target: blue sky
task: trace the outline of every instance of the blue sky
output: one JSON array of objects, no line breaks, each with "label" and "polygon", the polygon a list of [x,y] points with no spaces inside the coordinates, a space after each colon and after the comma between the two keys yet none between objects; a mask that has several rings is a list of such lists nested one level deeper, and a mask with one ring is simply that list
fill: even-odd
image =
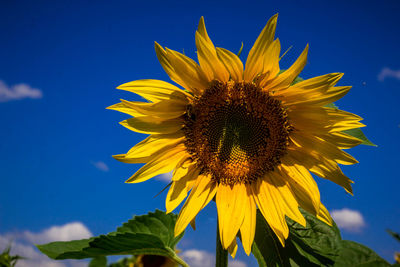
[{"label": "blue sky", "polygon": [[[40,232],[49,227],[79,221],[95,235],[111,231],[134,214],[142,214],[155,209],[164,209],[165,193],[153,198],[167,183],[159,179],[154,179],[141,184],[127,184],[123,182],[141,166],[116,162],[110,155],[124,153],[145,136],[131,132],[117,123],[127,118],[122,114],[104,109],[121,99],[138,100],[137,96],[114,89],[120,84],[137,79],[151,78],[169,81],[158,62],[154,50],[154,41],[175,50],[183,51],[194,59],[195,55],[194,33],[200,16],[204,16],[209,35],[217,46],[236,51],[244,41],[243,60],[266,22],[274,13],[279,13],[277,36],[281,41],[283,50],[293,47],[281,62],[281,68],[287,68],[309,42],[310,47],[308,62],[302,74],[303,79],[332,72],[345,72],[339,85],[352,85],[353,89],[337,103],[343,109],[362,116],[367,127],[363,130],[378,147],[361,146],[349,151],[361,162],[354,166],[347,166],[342,169],[355,182],[353,198],[333,183],[318,179],[323,201],[330,210],[348,209],[357,211],[363,216],[364,226],[357,231],[343,229],[342,237],[366,244],[392,263],[394,250],[400,251],[400,246],[384,231],[387,227],[400,233],[399,176],[398,172],[400,123],[398,106],[400,78],[399,24],[400,3],[396,1],[336,1],[332,3],[317,0],[302,3],[287,1],[208,1],[148,1],[55,1],[10,1],[0,2],[0,30],[2,37],[0,44],[0,179],[0,235],[25,231]],[[212,203],[198,217],[198,231],[188,230],[181,247],[185,249],[197,249],[214,253],[216,210]],[[239,253],[238,258],[249,266],[255,263],[253,259]]]}]

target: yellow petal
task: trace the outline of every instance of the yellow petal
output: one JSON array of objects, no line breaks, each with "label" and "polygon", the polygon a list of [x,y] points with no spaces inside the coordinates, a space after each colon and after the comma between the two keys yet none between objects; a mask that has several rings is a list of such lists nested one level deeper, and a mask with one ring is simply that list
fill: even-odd
[{"label": "yellow petal", "polygon": [[265,181],[260,179],[252,184],[252,189],[255,201],[261,212],[271,228],[274,232],[283,246],[284,246],[286,237],[288,237],[289,231],[287,224],[285,220],[285,215],[281,209],[279,204],[272,195],[275,191],[271,188],[279,185],[270,185]]},{"label": "yellow petal", "polygon": [[229,74],[225,67],[219,59],[217,55],[216,50],[212,42],[208,42],[201,36],[199,32],[196,32],[196,43],[198,59],[201,67],[204,73],[207,77],[208,81],[213,81],[211,80],[217,79],[223,82],[229,81]]},{"label": "yellow petal", "polygon": [[362,118],[354,114],[341,110],[333,108],[323,107],[315,107],[304,105],[297,105],[291,107],[288,111],[289,119],[294,127],[295,128],[305,132],[316,134],[324,134],[334,132],[340,132],[345,130],[357,128],[364,127],[365,125],[359,122]]},{"label": "yellow petal", "polygon": [[296,161],[300,163],[313,173],[321,177],[329,180],[341,186],[348,192],[352,195],[352,190],[351,183],[354,183],[348,177],[344,175],[338,166],[336,162],[327,159],[314,150],[305,148],[289,148],[290,155],[296,159]]},{"label": "yellow petal", "polygon": [[321,203],[320,198],[320,193],[317,184],[307,169],[303,166],[298,164],[290,156],[282,157],[282,164],[277,168],[281,170],[281,174],[287,174],[286,178],[293,194],[295,195],[297,199],[301,199],[303,203],[307,200],[310,203],[315,215],[319,211]]},{"label": "yellow petal", "polygon": [[169,172],[173,170],[176,166],[178,161],[185,157],[189,157],[183,144],[181,144],[172,149],[168,150],[163,153],[161,153],[148,162],[148,163],[141,168],[131,177],[125,183],[137,183],[145,181],[157,175]]},{"label": "yellow petal", "polygon": [[167,56],[167,52],[156,42],[155,43],[155,49],[157,57],[160,63],[165,71],[171,79],[171,80],[184,87],[184,88],[188,88],[188,87],[175,71],[174,67],[169,60]]},{"label": "yellow petal", "polygon": [[325,92],[324,93],[314,92],[310,92],[310,94],[303,94],[303,96],[298,98],[299,99],[295,99],[295,97],[285,99],[285,102],[288,106],[301,104],[323,106],[334,102],[338,100],[344,96],[349,92],[352,87],[350,86],[340,86],[336,87],[332,87]]},{"label": "yellow petal", "polygon": [[211,180],[211,177],[207,175],[199,175],[193,188],[188,198],[182,208],[180,212],[177,220],[175,226],[175,236],[177,236],[184,231],[187,226],[193,219],[201,209],[211,201],[214,196],[216,192],[217,187],[215,182]]},{"label": "yellow petal", "polygon": [[282,94],[286,97],[290,97],[293,95],[299,96],[302,94],[315,91],[318,92],[325,92],[331,87],[335,86],[342,77],[344,73],[331,73],[315,77],[299,82],[292,86],[283,90],[277,91],[276,94],[278,95]]},{"label": "yellow petal", "polygon": [[331,226],[333,225],[333,221],[326,207],[321,204],[319,214],[318,212],[317,218],[322,221]]},{"label": "yellow petal", "polygon": [[363,141],[357,138],[341,132],[333,132],[328,134],[317,136],[320,138],[340,148],[341,149],[347,149],[352,148],[362,143]]},{"label": "yellow petal", "polygon": [[219,58],[226,68],[230,74],[232,80],[239,82],[243,80],[243,64],[237,55],[223,48],[216,48],[216,51]]},{"label": "yellow petal", "polygon": [[220,237],[222,245],[226,249],[232,242],[232,241],[236,236],[242,224],[245,212],[247,199],[248,198],[246,190],[246,186],[243,184],[238,184],[233,186],[220,184],[217,191],[216,198],[216,202],[218,214],[218,218]]},{"label": "yellow petal", "polygon": [[289,231],[286,223],[285,216],[286,215],[295,221],[304,226],[306,225],[306,221],[300,212],[298,208],[299,205],[289,187],[282,176],[278,172],[270,172],[266,174],[263,180],[259,181],[256,185],[252,187],[257,205],[259,206],[260,210],[270,226],[284,247],[286,237],[288,237]]},{"label": "yellow petal", "polygon": [[[312,214],[322,221],[328,224],[328,225],[332,225],[332,220],[329,213],[320,201],[318,188],[308,188],[299,184],[289,183],[289,186],[299,205],[301,207],[308,212]],[[316,189],[318,191],[317,196],[318,194],[317,200],[313,193]],[[287,169],[291,167],[286,166]],[[284,167],[283,163],[281,167]],[[316,200],[318,201],[316,206]],[[302,166],[306,171],[306,169]]]},{"label": "yellow petal", "polygon": [[178,132],[170,134],[151,135],[131,148],[126,154],[125,158],[138,158],[149,157],[157,153],[157,154],[167,149],[173,148],[180,143],[184,142],[184,137],[182,132]]},{"label": "yellow petal", "polygon": [[347,165],[351,165],[359,162],[351,156],[334,145],[330,143],[316,137],[310,134],[298,131],[291,132],[290,139],[300,148],[311,149],[322,155],[328,159],[333,160],[340,164]]},{"label": "yellow petal", "polygon": [[115,110],[129,115],[134,116],[132,117],[140,116],[140,113],[139,113],[134,110],[133,110],[125,105],[126,104],[122,103],[123,102],[112,105],[106,108],[110,110]]},{"label": "yellow petal", "polygon": [[176,146],[184,141],[183,132],[175,132],[177,133],[169,134],[151,135],[144,140],[140,142],[133,147],[125,154],[114,155],[113,157],[118,160],[125,163],[144,163],[148,162],[160,154],[168,150],[175,148]]},{"label": "yellow petal", "polygon": [[126,154],[119,154],[117,155],[116,155],[111,156],[115,159],[124,163],[145,163],[149,161],[149,157],[135,158],[126,158]]},{"label": "yellow petal", "polygon": [[122,121],[120,124],[125,127],[131,130],[139,133],[152,134],[165,134],[174,133],[180,130],[183,126],[183,121],[180,119],[176,119],[164,120],[159,118],[153,117],[137,117]]},{"label": "yellow petal", "polygon": [[244,73],[244,79],[249,82],[252,82],[255,77],[263,71],[263,66],[264,56],[263,58],[265,52],[273,41],[274,40],[275,32],[277,21],[278,13],[269,20],[267,24],[264,28],[255,42],[249,53],[246,63],[246,67]]},{"label": "yellow petal", "polygon": [[299,105],[297,104],[312,105],[323,106],[330,103],[336,101],[345,95],[351,88],[350,86],[346,86],[334,87],[344,74],[342,73],[332,73],[305,80],[300,82],[283,90],[279,90],[274,93],[275,96],[279,96],[282,101],[287,105]]},{"label": "yellow petal", "polygon": [[173,181],[177,181],[188,174],[192,170],[197,168],[197,162],[193,161],[192,159],[188,158],[189,159],[185,159],[178,163],[177,168],[174,170],[172,178]]},{"label": "yellow petal", "polygon": [[173,182],[170,188],[166,198],[166,209],[167,213],[171,212],[186,198],[187,194],[192,188],[199,174],[200,169],[196,168],[192,168],[192,169],[179,179],[177,180],[173,180]]},{"label": "yellow petal", "polygon": [[269,75],[266,75],[261,81],[259,86],[264,87],[267,82],[273,79],[278,75],[280,70],[279,63],[280,58],[279,56],[281,48],[280,42],[277,38],[268,48],[265,53],[264,56],[263,73],[267,73]]},{"label": "yellow petal", "polygon": [[240,229],[242,244],[247,255],[250,255],[255,233],[256,225],[256,205],[251,195],[251,188],[246,188],[247,192],[247,195],[245,207],[244,212],[245,210],[244,218],[243,222],[240,228]]},{"label": "yellow petal", "polygon": [[135,93],[150,101],[155,103],[164,100],[172,100],[180,102],[187,103],[189,98],[190,100],[192,96],[186,92],[171,84],[160,80],[145,79],[143,80],[138,80],[126,83],[119,86],[116,88],[123,90]]},{"label": "yellow petal", "polygon": [[183,115],[186,111],[187,106],[189,102],[185,102],[170,100],[165,100],[155,103],[132,102],[132,101],[121,100],[124,105],[137,113],[132,116],[136,117],[141,116],[151,116],[163,119],[170,119],[179,117]]},{"label": "yellow petal", "polygon": [[303,69],[307,61],[308,47],[308,43],[306,47],[298,58],[289,69],[285,70],[283,73],[279,74],[276,78],[266,85],[267,89],[271,91],[284,89],[290,86],[291,84],[300,73]]},{"label": "yellow petal", "polygon": [[321,163],[317,165],[311,166],[310,171],[317,175],[321,177],[329,180],[343,187],[346,191],[352,195],[353,195],[353,193],[351,185],[353,181],[343,174],[343,173],[336,163],[332,160],[324,159],[320,159]]},{"label": "yellow petal", "polygon": [[182,85],[194,94],[197,95],[201,93],[205,89],[208,87],[208,82],[207,78],[203,72],[200,67],[196,62],[184,55],[178,52],[166,48],[167,57],[169,61],[174,68],[176,74],[178,75],[185,85]]},{"label": "yellow petal", "polygon": [[279,185],[284,182],[281,186],[273,187],[271,192],[274,192],[276,199],[276,203],[280,204],[281,208],[285,215],[289,217],[298,223],[305,227],[306,225],[306,220],[298,209],[299,205],[292,193],[286,179],[287,177],[281,172],[275,171],[277,172],[272,172],[264,177],[264,180],[266,180],[270,187],[274,185]]}]

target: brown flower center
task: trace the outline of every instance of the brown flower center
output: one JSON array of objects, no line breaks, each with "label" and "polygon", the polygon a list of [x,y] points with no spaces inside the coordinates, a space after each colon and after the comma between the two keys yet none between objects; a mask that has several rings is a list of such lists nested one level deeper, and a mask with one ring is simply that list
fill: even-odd
[{"label": "brown flower center", "polygon": [[184,130],[186,138],[185,144],[189,153],[197,160],[203,172],[212,174],[213,179],[223,184],[233,185],[237,183],[249,183],[262,176],[280,163],[280,158],[285,154],[288,141],[288,135],[291,128],[287,119],[287,113],[279,101],[270,97],[268,93],[251,83],[242,82],[238,83],[233,82],[223,83],[215,80],[211,85],[201,96],[196,98],[188,108],[184,118],[185,122]]}]

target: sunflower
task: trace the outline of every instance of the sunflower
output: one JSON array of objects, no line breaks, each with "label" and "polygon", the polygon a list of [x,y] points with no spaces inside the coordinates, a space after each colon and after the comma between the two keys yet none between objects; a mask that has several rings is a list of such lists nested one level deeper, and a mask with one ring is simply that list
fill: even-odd
[{"label": "sunflower", "polygon": [[250,254],[255,232],[257,206],[283,246],[289,232],[285,215],[304,226],[306,222],[300,211],[299,206],[328,224],[332,223],[329,213],[321,203],[318,187],[310,172],[342,186],[347,192],[352,193],[351,180],[343,174],[337,164],[350,165],[358,162],[342,149],[352,148],[362,141],[347,134],[342,131],[364,126],[359,116],[340,110],[329,104],[341,98],[350,90],[351,86],[335,86],[343,74],[331,73],[298,82],[294,82],[306,64],[308,45],[289,69],[282,71],[279,66],[281,45],[279,39],[274,38],[277,19],[276,14],[268,22],[250,50],[244,67],[237,55],[223,48],[215,47],[207,33],[203,18],[201,18],[195,36],[199,64],[185,55],[155,43],[156,54],[162,66],[171,79],[183,88],[158,80],[139,80],[123,84],[117,88],[135,93],[145,98],[147,102],[123,101],[108,108],[128,114],[134,117],[120,122],[124,126],[133,131],[150,135],[124,154],[114,155],[117,160],[127,163],[146,163],[126,183],[137,183],[145,181],[157,175],[173,171],[172,179],[166,200],[166,211],[171,212],[187,197],[175,225],[175,234],[179,235],[204,207],[214,198],[217,207],[219,232],[222,245],[234,256],[237,249],[236,237],[239,231],[245,253]]}]

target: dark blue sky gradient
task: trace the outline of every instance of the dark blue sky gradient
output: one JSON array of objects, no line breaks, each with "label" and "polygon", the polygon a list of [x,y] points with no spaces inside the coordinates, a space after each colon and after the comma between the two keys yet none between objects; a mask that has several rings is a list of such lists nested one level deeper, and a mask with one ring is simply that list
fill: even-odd
[{"label": "dark blue sky gradient", "polygon": [[[170,81],[157,61],[154,49],[154,41],[195,58],[194,35],[200,16],[204,16],[209,34],[215,45],[237,52],[243,40],[244,48],[241,58],[245,59],[250,48],[267,21],[273,14],[279,13],[277,36],[281,41],[283,51],[294,45],[281,62],[281,68],[287,68],[309,42],[310,46],[308,62],[301,76],[307,78],[333,72],[345,72],[339,85],[352,85],[353,89],[337,103],[340,108],[362,116],[367,127],[363,130],[378,147],[359,146],[349,152],[359,160],[361,164],[343,167],[344,172],[354,181],[354,198],[334,184],[318,178],[322,199],[329,210],[347,207],[360,211],[368,224],[361,233],[353,234],[343,231],[343,237],[368,245],[391,262],[394,250],[400,251],[399,245],[384,231],[388,227],[400,233],[399,174],[398,168],[400,124],[398,104],[400,80],[388,78],[382,82],[376,78],[383,67],[400,70],[400,54],[399,49],[400,1],[311,1],[304,3],[285,1],[148,1],[0,1],[0,79],[10,85],[24,82],[43,91],[43,98],[36,100],[28,99],[0,103],[0,233],[19,230],[39,231],[51,225],[81,220],[95,235],[108,232],[133,215],[164,208],[165,193],[153,198],[166,184],[155,179],[139,184],[124,184],[125,180],[138,169],[139,165],[122,164],[112,159],[111,155],[125,152],[145,136],[131,132],[118,124],[128,116],[104,109],[121,99],[140,100],[138,96],[114,89],[117,85],[133,80],[151,78]],[[188,230],[182,249],[196,248],[214,252],[216,212],[215,205],[211,203],[198,217],[198,231]],[[92,165],[93,161],[104,161],[111,169],[107,172],[101,172]],[[249,263],[255,263],[240,252],[239,258]]]}]

